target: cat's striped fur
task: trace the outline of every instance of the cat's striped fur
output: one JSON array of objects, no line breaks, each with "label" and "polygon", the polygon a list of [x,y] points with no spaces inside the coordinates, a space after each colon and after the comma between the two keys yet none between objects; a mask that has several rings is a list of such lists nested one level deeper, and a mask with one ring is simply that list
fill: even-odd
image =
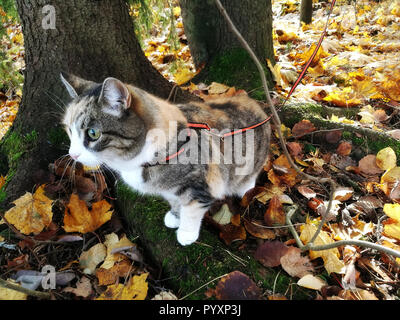
[{"label": "cat's striped fur", "polygon": [[[182,163],[184,154],[175,157],[176,163],[162,163],[169,150],[179,150],[185,142],[176,140],[178,133],[186,130],[187,123],[205,123],[218,130],[242,128],[263,121],[267,116],[260,104],[245,95],[222,99],[217,99],[206,103],[196,102],[175,105],[154,96],[140,89],[109,77],[101,84],[90,82],[71,75],[62,75],[62,80],[73,99],[66,109],[63,121],[71,140],[70,155],[76,160],[91,166],[104,163],[119,173],[124,182],[133,188],[144,193],[161,195],[170,203],[171,209],[165,216],[165,223],[168,227],[177,228],[177,238],[180,244],[187,245],[197,240],[202,218],[214,200],[223,198],[228,195],[242,196],[249,189],[254,186],[256,178],[266,160],[269,146],[270,127],[268,123],[253,130],[254,138],[250,151],[254,151],[252,170],[245,175],[236,173],[240,165],[234,162],[238,157],[233,156],[233,164],[224,163],[226,154],[232,150],[225,147],[231,145],[233,138],[227,138],[221,145],[219,138],[212,135],[191,131],[191,138],[199,155],[212,150],[218,161],[203,163]],[[246,148],[246,140],[244,136],[240,143],[243,150],[238,154],[243,155]],[[200,147],[205,138],[210,148]]]}]

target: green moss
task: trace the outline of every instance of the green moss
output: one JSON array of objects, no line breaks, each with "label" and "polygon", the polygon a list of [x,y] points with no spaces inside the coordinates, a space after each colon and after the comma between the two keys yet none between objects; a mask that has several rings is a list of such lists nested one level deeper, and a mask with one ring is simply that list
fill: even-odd
[{"label": "green moss", "polygon": [[56,127],[52,128],[48,131],[47,138],[50,144],[58,148],[59,149],[65,149],[67,145],[68,147],[69,145],[69,138],[67,134],[63,128],[61,127]]},{"label": "green moss", "polygon": [[[254,62],[246,51],[240,48],[236,48],[227,51],[216,57],[212,60],[208,69],[206,83],[216,82],[221,83],[231,86],[235,86],[237,88],[246,90],[252,98],[259,100],[265,99],[265,96],[259,72]],[[272,82],[269,73],[265,67],[264,69],[265,73],[269,82],[269,87],[272,87]]]},{"label": "green moss", "polygon": [[[15,130],[11,131],[11,129],[1,141],[0,146],[0,153],[5,156],[7,164],[7,178],[6,183],[1,190],[0,199],[0,204],[5,198],[5,188],[8,183],[14,175],[17,169],[19,161],[23,154],[33,148],[37,142],[38,137],[38,133],[34,131],[25,135],[20,134]],[[2,166],[6,166],[3,163]]]},{"label": "green moss", "polygon": [[[117,187],[118,208],[124,215],[129,226],[130,238],[138,238],[147,260],[160,267],[163,273],[162,278],[170,279],[166,285],[170,288],[180,297],[190,294],[186,299],[205,299],[204,293],[207,289],[207,286],[193,293],[192,292],[204,285],[204,284],[225,274],[237,270],[246,274],[255,281],[261,283],[263,290],[271,290],[277,277],[275,291],[284,295],[293,280],[282,271],[278,276],[278,270],[265,268],[251,257],[250,253],[235,249],[234,245],[226,247],[219,238],[217,232],[208,229],[207,225],[203,225],[198,242],[189,246],[182,247],[176,240],[176,231],[165,227],[162,219],[170,206],[160,198],[141,195],[130,190],[126,185],[119,183]],[[293,298],[300,299],[309,298],[302,290],[293,290]],[[231,254],[243,259],[245,265],[237,261]],[[217,281],[210,283],[209,287],[215,287]]]}]

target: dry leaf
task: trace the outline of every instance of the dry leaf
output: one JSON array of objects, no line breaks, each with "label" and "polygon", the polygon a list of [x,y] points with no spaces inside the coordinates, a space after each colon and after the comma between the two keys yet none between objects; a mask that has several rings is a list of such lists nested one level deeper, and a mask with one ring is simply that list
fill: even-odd
[{"label": "dry leaf", "polygon": [[252,220],[253,221],[244,220],[244,224],[246,231],[250,233],[253,236],[262,239],[271,240],[275,238],[276,236],[275,232],[269,228],[264,227],[262,221]]},{"label": "dry leaf", "polygon": [[144,273],[138,276],[134,275],[126,285],[121,284],[113,285],[108,286],[105,292],[102,293],[96,300],[143,300],[146,298],[148,289],[148,284],[146,280],[149,273]]},{"label": "dry leaf", "polygon": [[[0,300],[26,300],[27,298],[27,294],[11,289],[0,286]],[[19,284],[14,281],[15,280],[9,279],[7,281],[13,284],[17,285]]]},{"label": "dry leaf", "polygon": [[82,233],[93,232],[101,226],[106,222],[110,220],[113,212],[113,210],[110,210],[111,206],[107,201],[103,200],[92,204],[92,209],[89,211],[85,202],[79,199],[78,195],[75,194],[71,194],[70,202],[69,202],[65,211],[64,218],[64,228],[66,232],[78,232]]},{"label": "dry leaf", "polygon": [[64,289],[63,288],[63,292],[70,292],[78,296],[85,298],[89,297],[92,293],[93,291],[90,279],[86,278],[88,277],[83,276],[76,285],[76,288],[68,287]]},{"label": "dry leaf", "polygon": [[380,169],[384,170],[388,170],[393,168],[396,167],[397,159],[396,155],[393,149],[389,147],[388,147],[379,151],[376,156],[376,164]]},{"label": "dry leaf", "polygon": [[104,261],[107,252],[105,244],[99,243],[89,249],[89,250],[82,253],[79,259],[79,262],[82,269],[84,269],[84,273],[89,274],[93,274],[96,269],[97,265],[103,261]]},{"label": "dry leaf", "polygon": [[[309,255],[311,260],[321,257],[324,262],[324,266],[328,273],[329,274],[333,272],[338,273],[343,273],[344,269],[344,264],[339,258],[340,254],[337,248],[327,249],[329,250],[314,251],[310,250]],[[312,238],[317,230],[318,228],[309,222],[302,226],[302,232],[301,230],[300,238],[304,244],[307,244]],[[315,246],[333,243],[335,241],[325,231],[321,230],[314,242]]]},{"label": "dry leaf", "polygon": [[44,194],[44,184],[35,191],[34,195],[28,192],[13,202],[16,205],[5,213],[5,219],[16,227],[20,232],[28,235],[32,233],[36,235],[40,233],[45,228],[50,225],[53,216],[52,209],[53,201],[48,198]]},{"label": "dry leaf", "polygon": [[314,276],[310,274],[308,274],[304,276],[296,283],[300,286],[310,289],[321,291],[321,288],[327,285],[327,284],[325,281],[318,277]]},{"label": "dry leaf", "polygon": [[303,136],[316,130],[316,129],[312,123],[308,120],[301,120],[301,121],[295,124],[292,129],[292,134],[297,138],[299,138]]},{"label": "dry leaf", "polygon": [[280,262],[283,268],[287,273],[293,277],[297,277],[301,278],[313,272],[314,269],[308,257],[301,256],[301,250],[298,248],[290,246],[284,255],[280,258]]},{"label": "dry leaf", "polygon": [[375,175],[380,174],[384,171],[376,165],[376,156],[371,154],[362,158],[359,162],[359,167],[361,172],[368,175]]},{"label": "dry leaf", "polygon": [[233,216],[227,204],[225,204],[227,203],[223,204],[219,211],[212,216],[212,217],[214,220],[215,221],[221,225],[225,225],[230,223],[232,216]]},{"label": "dry leaf", "polygon": [[350,142],[344,141],[343,142],[339,144],[338,148],[336,149],[336,153],[342,156],[346,156],[350,155],[352,148],[352,144]]},{"label": "dry leaf", "polygon": [[270,201],[268,208],[266,211],[264,215],[264,220],[268,226],[280,225],[284,225],[286,220],[286,215],[284,211],[283,206],[278,196],[274,196]]},{"label": "dry leaf", "polygon": [[389,220],[384,222],[384,228],[383,232],[386,236],[394,238],[398,240],[400,240],[400,204],[396,203],[394,204],[385,204],[383,210],[386,215],[390,218]]},{"label": "dry leaf", "polygon": [[218,300],[261,300],[261,291],[251,279],[246,275],[241,272],[237,271],[233,271],[221,279],[218,283],[214,292]]},{"label": "dry leaf", "polygon": [[279,241],[266,241],[258,247],[254,255],[254,258],[267,267],[275,267],[281,265],[281,257],[287,253],[289,249],[285,244]]},{"label": "dry leaf", "polygon": [[178,300],[178,298],[170,291],[163,291],[153,297],[151,300]]}]

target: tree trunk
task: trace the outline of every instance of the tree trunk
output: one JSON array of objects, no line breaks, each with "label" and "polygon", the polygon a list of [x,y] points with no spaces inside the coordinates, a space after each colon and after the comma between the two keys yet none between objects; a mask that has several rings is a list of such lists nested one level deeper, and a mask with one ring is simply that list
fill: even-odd
[{"label": "tree trunk", "polygon": [[306,24],[310,24],[312,21],[312,4],[313,6],[312,0],[301,0],[300,17],[300,21],[305,23]]},{"label": "tree trunk", "polygon": [[[67,1],[55,0],[50,3],[55,9],[54,28],[47,28],[50,17],[48,11],[43,11],[45,6],[50,2],[46,0],[16,0],[24,34],[26,67],[23,95],[18,115],[11,129],[1,143],[2,151],[8,154],[11,180],[6,189],[7,200],[14,200],[24,192],[31,189],[34,181],[33,176],[40,168],[45,167],[67,150],[60,150],[60,142],[65,136],[58,124],[62,113],[60,109],[62,101],[66,101],[65,90],[60,81],[59,75],[61,71],[73,73],[87,79],[99,82],[110,76],[115,77],[144,89],[160,97],[167,98],[173,86],[158,73],[144,55],[135,37],[133,24],[124,0],[105,0],[101,1],[81,0]],[[189,100],[189,95],[179,90],[176,97],[178,101]],[[17,144],[21,150],[14,150]]]},{"label": "tree trunk", "polygon": [[[243,86],[242,81],[247,77],[260,79],[258,73],[253,68],[254,62],[248,63],[243,61],[242,47],[235,36],[230,30],[227,23],[220,13],[213,0],[180,0],[183,22],[192,57],[197,68],[206,67],[206,78],[210,81],[224,81],[229,84]],[[232,0],[223,0],[222,3],[234,24],[253,50],[262,63],[266,63],[267,58],[274,64],[274,58],[272,32],[272,8],[270,0],[256,0],[252,1]],[[251,90],[257,79],[253,80],[245,89]],[[223,71],[214,65],[220,66],[225,63]],[[268,77],[271,85],[271,74],[267,72]],[[225,68],[230,65],[229,71]]]}]

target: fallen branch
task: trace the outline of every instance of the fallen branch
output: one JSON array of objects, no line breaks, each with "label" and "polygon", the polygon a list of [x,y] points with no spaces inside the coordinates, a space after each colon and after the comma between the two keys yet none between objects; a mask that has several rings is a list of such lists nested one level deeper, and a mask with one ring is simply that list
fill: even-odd
[{"label": "fallen branch", "polygon": [[14,284],[0,278],[0,287],[2,287],[10,289],[27,294],[27,295],[36,297],[40,299],[47,299],[47,300],[51,299],[51,294],[47,292],[41,292],[28,289],[23,287],[19,285]]},{"label": "fallen branch", "polygon": [[307,250],[318,251],[326,250],[334,248],[341,246],[351,245],[373,249],[396,257],[400,258],[400,252],[389,248],[382,245],[376,244],[368,241],[358,240],[344,240],[336,241],[332,243],[323,245],[318,245],[316,246],[312,243],[316,240],[313,239],[305,245],[303,243],[300,238],[291,221],[291,218],[298,208],[295,204],[286,214],[286,221],[293,236],[299,248],[303,251]]}]

